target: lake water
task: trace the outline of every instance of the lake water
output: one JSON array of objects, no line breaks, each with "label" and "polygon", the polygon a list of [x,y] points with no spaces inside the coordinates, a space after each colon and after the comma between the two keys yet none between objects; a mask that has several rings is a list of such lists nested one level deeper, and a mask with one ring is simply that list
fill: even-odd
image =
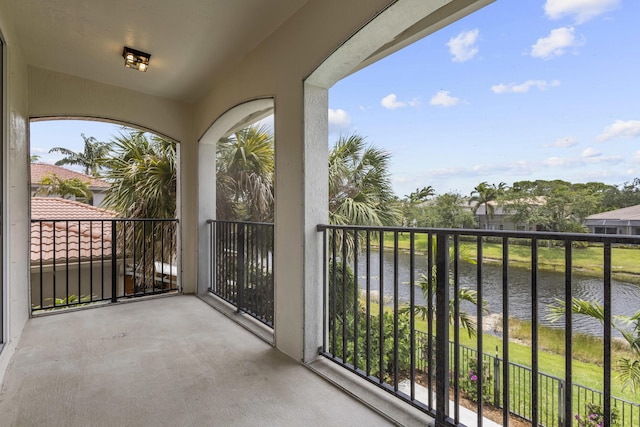
[{"label": "lake water", "polygon": [[[531,274],[529,269],[510,267],[509,272],[509,287],[508,292],[510,317],[531,320]],[[558,299],[564,299],[564,273],[538,271],[538,294],[539,318],[541,324],[562,328],[564,323],[562,319],[553,325],[547,318],[548,306]],[[613,315],[631,315],[640,310],[640,285],[616,281],[612,285]],[[483,293],[490,313],[502,314],[502,266],[483,264]],[[573,275],[573,297],[603,302],[604,288],[602,279]],[[406,252],[399,252],[398,257],[399,297],[401,302],[409,303],[410,295],[410,255]],[[393,297],[394,264],[392,251],[385,251],[383,265],[384,277],[384,295],[389,302]],[[603,326],[598,322],[584,316],[573,316],[574,330],[599,336],[603,335]],[[460,285],[476,290],[476,266],[462,261],[459,268]],[[379,292],[379,253],[372,251],[370,255],[371,287],[373,291]],[[366,286],[366,256],[360,255],[359,260],[358,283],[363,290]],[[427,271],[426,255],[415,255],[416,280]],[[416,287],[416,304],[426,304],[420,288]],[[469,313],[475,314],[475,306],[461,306]]]}]

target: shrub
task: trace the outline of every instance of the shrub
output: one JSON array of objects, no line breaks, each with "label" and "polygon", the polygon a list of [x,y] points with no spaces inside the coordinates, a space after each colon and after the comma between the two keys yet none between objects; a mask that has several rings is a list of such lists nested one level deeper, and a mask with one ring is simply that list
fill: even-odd
[{"label": "shrub", "polygon": [[[461,375],[460,382],[461,392],[470,400],[474,402],[478,402],[478,382],[480,373],[480,369],[478,369],[477,360],[473,358],[467,358],[467,362],[468,370]],[[493,379],[490,372],[489,364],[484,363],[482,367],[482,389],[483,401],[489,403],[492,401]]]}]

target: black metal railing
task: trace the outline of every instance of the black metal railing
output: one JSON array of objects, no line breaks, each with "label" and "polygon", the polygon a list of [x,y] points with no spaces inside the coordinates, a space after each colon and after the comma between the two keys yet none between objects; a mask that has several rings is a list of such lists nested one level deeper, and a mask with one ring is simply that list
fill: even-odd
[{"label": "black metal railing", "polygon": [[[324,241],[324,283],[326,299],[324,305],[324,343],[321,354],[434,417],[438,425],[482,425],[489,412],[486,405],[501,413],[497,422],[507,426],[512,417],[529,420],[532,425],[567,426],[577,422],[575,416],[582,416],[586,403],[597,403],[604,414],[619,413],[618,423],[622,426],[640,425],[637,404],[612,397],[612,265],[612,248],[622,245],[633,247],[640,245],[640,237],[582,234],[378,227],[338,226],[318,225]],[[564,378],[557,379],[540,371],[540,360],[546,357],[539,348],[541,317],[539,266],[546,261],[541,258],[539,247],[548,246],[561,251],[560,284],[565,301],[572,301],[575,248],[586,246],[601,248],[600,278],[604,319],[602,328],[603,390],[594,391],[576,384],[573,372],[573,324],[572,303],[565,304],[562,326],[564,330]],[[460,326],[463,309],[469,310],[478,326],[474,340],[476,348],[483,349],[486,335],[481,325],[486,314],[483,304],[464,305],[460,298],[462,286],[473,286],[478,301],[483,301],[488,280],[484,270],[497,263],[500,274],[498,281],[501,324],[502,331],[498,338],[502,358],[497,359],[481,352],[471,352],[461,345]],[[510,275],[512,271],[511,250],[516,246],[528,248],[528,288],[524,294],[531,303],[524,313],[521,308],[517,313],[511,311]],[[515,315],[525,317],[531,322],[530,341],[530,369],[513,363],[510,354],[510,318]],[[489,261],[482,252],[489,242],[498,244],[500,254]],[[463,253],[466,260],[476,271],[461,284]],[[416,313],[425,313],[426,331],[416,330]],[[399,267],[399,256],[406,251],[409,255],[405,266]],[[420,256],[426,258],[419,269],[417,261]],[[418,242],[422,247],[420,254],[416,249]]]},{"label": "black metal railing", "polygon": [[273,328],[274,312],[273,245],[274,239],[274,224],[266,223],[223,221],[209,220],[210,232],[210,245],[211,263],[209,291],[236,307],[238,312],[244,312],[268,326]]},{"label": "black metal railing", "polygon": [[[558,427],[562,426],[560,415],[564,413],[563,391],[566,387],[563,379],[555,376],[538,372],[539,409],[538,418],[540,426],[551,427]],[[510,398],[510,405],[511,413],[527,421],[532,421],[532,397],[530,393],[533,375],[530,367],[511,362],[509,368],[511,383]],[[482,356],[483,361],[487,371],[487,377],[491,379],[488,385],[489,403],[496,408],[501,408],[502,383],[500,377],[503,370],[503,359],[485,352]],[[640,403],[636,403],[623,399],[612,397],[612,406],[618,410],[619,426],[631,426],[640,425]],[[603,407],[604,394],[598,390],[574,383],[574,410],[584,407],[586,403],[594,403]],[[416,372],[426,372],[428,359],[426,357],[428,335],[425,331],[416,330],[417,349],[416,360]],[[464,345],[460,345],[460,364],[462,373],[469,372],[471,368],[469,361],[477,359],[477,350]],[[451,355],[454,351],[454,343],[450,342],[449,351]]]},{"label": "black metal railing", "polygon": [[31,223],[31,300],[32,312],[39,312],[53,309],[75,307],[100,302],[116,302],[120,299],[170,292],[178,290],[178,270],[176,258],[177,246],[177,219],[33,219]]}]

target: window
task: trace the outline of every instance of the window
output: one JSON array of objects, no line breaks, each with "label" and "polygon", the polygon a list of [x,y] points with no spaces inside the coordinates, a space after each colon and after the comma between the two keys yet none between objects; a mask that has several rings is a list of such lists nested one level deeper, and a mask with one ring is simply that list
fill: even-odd
[{"label": "window", "polygon": [[616,227],[595,227],[595,233],[598,234],[618,234],[618,231]]}]

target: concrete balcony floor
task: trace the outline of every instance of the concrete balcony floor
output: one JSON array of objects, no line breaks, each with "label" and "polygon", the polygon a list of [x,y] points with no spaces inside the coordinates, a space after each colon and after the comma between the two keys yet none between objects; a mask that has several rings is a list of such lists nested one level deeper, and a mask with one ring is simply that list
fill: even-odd
[{"label": "concrete balcony floor", "polygon": [[390,425],[389,421],[357,401],[305,367],[284,355],[194,296],[174,296],[35,318],[28,322],[5,378],[0,396],[0,426],[349,426],[367,426]]}]

